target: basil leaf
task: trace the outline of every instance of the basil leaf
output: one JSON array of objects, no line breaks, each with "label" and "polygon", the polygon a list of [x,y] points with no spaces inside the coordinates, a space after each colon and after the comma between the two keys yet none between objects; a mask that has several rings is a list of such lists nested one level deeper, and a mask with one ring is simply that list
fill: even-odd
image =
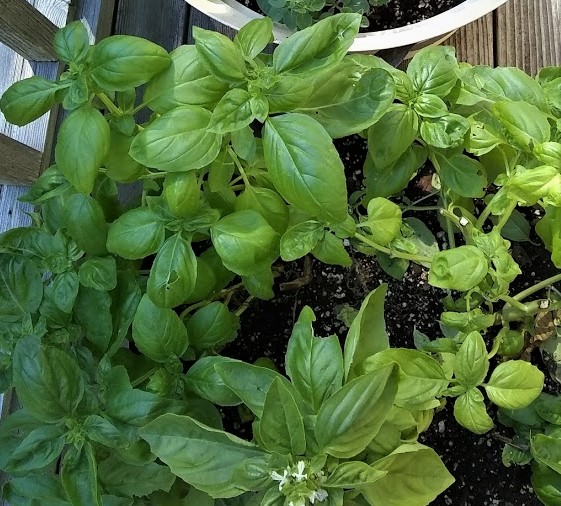
[{"label": "basil leaf", "polygon": [[64,120],[59,130],[57,144],[55,150],[55,159],[59,170],[79,192],[87,194],[92,193],[99,168],[103,163],[110,147],[110,128],[104,116],[90,105],[84,105],[71,113]]},{"label": "basil leaf", "polygon": [[19,317],[27,313],[35,313],[38,309],[41,303],[43,296],[43,284],[41,274],[32,260],[24,257],[13,256],[6,254],[0,254],[0,318]]},{"label": "basil leaf", "polygon": [[411,61],[407,68],[407,75],[411,78],[414,90],[419,93],[436,95],[438,97],[446,97],[456,83],[457,79],[458,64],[455,55],[455,49],[448,46],[435,46],[419,51]]},{"label": "basil leaf", "polygon": [[170,52],[171,63],[168,67],[149,82],[145,90],[143,99],[150,109],[160,114],[165,113],[179,106],[188,105],[200,106],[211,109],[216,105],[229,88],[226,84],[210,74],[201,60],[196,48],[192,46],[183,45]]},{"label": "basil leaf", "polygon": [[396,406],[414,409],[415,406],[433,402],[436,396],[440,396],[449,385],[449,381],[439,363],[429,355],[416,350],[391,348],[381,351],[365,359],[359,369],[366,372],[374,371],[386,365],[397,364],[399,368],[399,381],[398,390],[394,402]]},{"label": "basil leaf", "polygon": [[111,344],[108,353],[110,355],[118,350],[126,336],[131,325],[139,303],[141,299],[141,292],[134,274],[130,271],[122,271],[117,273],[117,286],[111,293],[112,302],[111,307],[113,334],[111,340]]},{"label": "basil leaf", "polygon": [[266,394],[271,385],[276,378],[283,378],[286,383],[290,384],[277,372],[270,369],[240,362],[215,363],[215,370],[222,379],[225,385],[233,391],[254,414],[260,418],[263,413],[263,407],[265,402]]},{"label": "basil leaf", "polygon": [[193,27],[193,37],[195,41],[195,46],[201,60],[211,74],[223,81],[230,83],[240,83],[246,79],[246,65],[241,48],[224,35],[213,31],[205,30],[199,27]]},{"label": "basil leaf", "polygon": [[145,171],[144,167],[132,158],[129,153],[132,142],[134,138],[125,135],[113,129],[111,129],[111,137],[110,148],[105,160],[106,173],[108,177],[117,182],[126,183],[136,181]]},{"label": "basil leaf", "polygon": [[375,242],[383,246],[387,245],[397,237],[400,231],[402,222],[402,212],[398,205],[382,197],[377,197],[369,201],[367,208],[368,216],[367,224],[370,231],[370,235]]},{"label": "basil leaf", "polygon": [[560,460],[559,456],[561,452],[561,445],[558,438],[538,433],[531,440],[531,449],[532,455],[537,462],[548,467],[558,473],[560,473],[561,469]]},{"label": "basil leaf", "polygon": [[487,413],[483,395],[478,388],[471,388],[456,399],[454,405],[454,417],[459,424],[472,432],[476,434],[484,434],[493,428],[493,421]]},{"label": "basil leaf", "polygon": [[[290,337],[286,354],[286,371],[292,382],[304,400],[316,414],[324,402],[342,386],[343,374],[343,360],[342,353],[337,336],[331,336],[324,338],[315,337],[313,332],[312,323],[315,319],[313,312],[307,305],[301,312]],[[263,420],[260,426],[263,427]]]},{"label": "basil leaf", "polygon": [[376,197],[388,197],[398,193],[406,187],[415,174],[424,164],[427,158],[427,149],[415,143],[414,145],[406,149],[404,153],[399,157],[397,161],[387,167],[383,167],[383,161],[380,165],[373,161],[372,157],[368,154],[363,168],[367,190],[367,200]]},{"label": "basil leaf", "polygon": [[164,225],[156,214],[148,208],[136,208],[125,213],[111,224],[107,238],[107,247],[109,251],[118,255],[124,258],[133,260],[140,259],[157,252],[163,243],[165,236],[165,229]]},{"label": "basil leaf", "polygon": [[61,88],[58,84],[39,76],[35,76],[18,81],[13,84],[5,91],[0,99],[0,109],[8,122],[20,126],[26,125],[37,119],[50,110],[54,105],[56,101],[56,94]]},{"label": "basil leaf", "polygon": [[152,303],[148,295],[144,295],[137,309],[132,325],[132,336],[137,347],[146,356],[155,361],[164,363],[173,357],[181,357],[185,352],[189,343],[187,330],[177,314],[173,310],[161,308]]},{"label": "basil leaf", "polygon": [[62,61],[68,64],[73,63],[81,63],[86,57],[90,47],[90,43],[88,31],[81,21],[73,21],[57,31],[55,35],[53,44],[54,50]]},{"label": "basil leaf", "polygon": [[420,133],[423,140],[428,144],[437,148],[443,149],[460,146],[464,143],[464,138],[470,127],[469,121],[457,114],[449,114],[435,119],[426,119],[421,122]]},{"label": "basil leaf", "polygon": [[360,490],[370,504],[384,504],[384,506],[397,506],[429,504],[442,492],[448,488],[454,482],[454,478],[447,470],[439,456],[431,449],[415,442],[415,444],[402,444],[389,455],[380,459],[373,463],[372,467],[376,470],[385,472],[387,475]]},{"label": "basil leaf", "polygon": [[368,149],[369,155],[377,168],[389,167],[397,161],[407,150],[412,145],[418,134],[419,124],[418,117],[413,110],[402,104],[395,104],[377,121],[368,129]]},{"label": "basil leaf", "polygon": [[556,267],[561,268],[561,231],[558,225],[561,219],[561,208],[550,206],[546,206],[545,216],[536,224],[536,231],[543,241],[545,246],[552,254],[552,260]]},{"label": "basil leaf", "polygon": [[98,468],[99,478],[104,487],[104,491],[123,497],[138,497],[147,496],[157,491],[161,491],[169,492],[176,478],[172,473],[168,467],[153,462],[138,466],[124,463],[114,457],[110,457],[99,464]]},{"label": "basil leaf", "polygon": [[449,157],[442,156],[436,152],[435,156],[438,161],[439,167],[438,174],[443,184],[459,195],[468,198],[480,198],[484,196],[485,192],[485,188],[488,184],[483,165],[479,161],[462,154],[456,154]]},{"label": "basil leaf", "polygon": [[321,451],[338,458],[350,458],[363,451],[375,436],[387,417],[387,412],[392,405],[397,391],[397,372],[392,364],[355,379],[351,381],[333,395],[322,405],[316,420],[315,433]]},{"label": "basil leaf", "polygon": [[116,262],[113,257],[106,257],[102,258],[92,258],[87,260],[80,266],[78,274],[80,283],[84,286],[98,290],[107,291],[113,290],[117,285],[117,271]]},{"label": "basil leaf", "polygon": [[389,338],[386,329],[384,317],[384,301],[387,290],[387,284],[382,284],[380,287],[369,293],[363,302],[359,311],[352,323],[346,337],[344,349],[344,364],[345,380],[352,379],[355,375],[355,366],[359,364],[369,357],[389,348]]},{"label": "basil leaf", "polygon": [[107,226],[103,209],[98,201],[89,196],[79,194],[75,194],[70,196],[66,202],[65,210],[64,223],[68,232],[72,238],[81,249],[90,254],[96,256],[102,256],[106,254],[107,250],[105,244],[107,240]]},{"label": "basil leaf", "polygon": [[110,448],[117,448],[126,445],[127,443],[123,434],[110,422],[104,418],[98,415],[90,415],[83,421],[82,429],[87,438]]},{"label": "basil leaf", "polygon": [[512,360],[498,365],[494,370],[485,388],[487,394],[492,402],[500,407],[508,409],[519,409],[527,406],[536,399],[543,387],[544,379],[544,374],[536,367],[526,362],[519,360]]},{"label": "basil leaf", "polygon": [[153,302],[162,307],[170,308],[182,304],[192,292],[195,286],[197,271],[196,258],[190,243],[179,234],[175,234],[166,240],[158,251],[149,275],[147,287],[147,292]]},{"label": "basil leaf", "polygon": [[290,228],[282,235],[280,243],[280,250],[281,256],[284,261],[292,261],[302,257],[311,252],[325,235],[324,224],[318,221],[312,220],[298,223]]},{"label": "basil leaf", "polygon": [[66,313],[71,313],[79,290],[79,281],[78,276],[74,271],[69,271],[57,275],[52,281],[49,286],[50,292],[57,307]]},{"label": "basil leaf", "polygon": [[433,258],[429,274],[429,283],[433,286],[446,289],[450,289],[462,291],[467,291],[478,285],[485,277],[488,271],[488,263],[486,257],[479,249],[474,246],[461,246],[456,248],[439,252]]},{"label": "basil leaf", "polygon": [[168,171],[185,171],[199,169],[211,163],[218,155],[221,145],[221,136],[208,130],[211,115],[210,111],[198,106],[183,106],[172,109],[158,118],[136,136],[131,145],[130,154],[133,159],[146,166]]},{"label": "basil leaf", "polygon": [[245,56],[249,59],[255,59],[264,50],[269,43],[273,42],[273,24],[270,18],[254,19],[245,24],[235,36],[234,41],[240,48]]},{"label": "basil leaf", "polygon": [[[285,200],[297,208],[322,220],[335,223],[344,221],[347,215],[347,201],[344,168],[330,137],[321,125],[310,117],[300,114],[287,114],[266,120],[263,138],[264,155],[270,176],[276,188]],[[342,189],[334,193],[333,188]]]},{"label": "basil leaf", "polygon": [[366,463],[358,461],[351,461],[339,464],[331,473],[323,484],[327,488],[341,488],[350,489],[359,488],[365,485],[373,483],[386,475],[386,471],[380,471],[375,469]]},{"label": "basil leaf", "polygon": [[215,301],[198,310],[189,319],[186,324],[187,329],[190,337],[190,343],[196,350],[214,350],[234,340],[240,327],[239,317],[233,313],[229,311],[226,305],[217,301]]},{"label": "basil leaf", "polygon": [[71,445],[62,460],[61,475],[61,480],[65,491],[72,505],[81,506],[91,505],[92,506],[102,506],[100,492],[98,489],[98,474],[96,461],[93,449],[90,443],[87,442],[79,449]]},{"label": "basil leaf", "polygon": [[332,104],[322,107],[311,113],[316,120],[321,123],[332,138],[341,138],[361,131],[369,127],[379,120],[388,109],[394,100],[394,82],[390,74],[382,69],[370,69],[365,72],[353,89],[352,95],[340,103]]},{"label": "basil leaf", "polygon": [[477,386],[484,381],[489,369],[489,362],[486,345],[480,333],[478,332],[470,332],[467,336],[457,352],[454,367],[454,374],[459,383],[469,389]]},{"label": "basil leaf", "polygon": [[234,362],[234,360],[226,357],[216,356],[209,356],[198,359],[190,368],[185,376],[185,387],[188,391],[193,393],[200,397],[220,406],[235,406],[242,403],[241,399],[230,389],[226,385],[215,369],[215,364]]},{"label": "basil leaf", "polygon": [[551,129],[547,115],[535,106],[529,103],[521,102],[498,102],[493,105],[492,112],[506,129],[517,143],[522,147],[532,150],[535,145],[548,142],[551,136]]},{"label": "basil leaf", "polygon": [[248,459],[263,456],[263,452],[257,446],[222,431],[212,429],[188,417],[166,414],[140,429],[139,434],[149,443],[153,453],[171,469],[172,473],[213,497],[235,497],[246,490],[238,487],[234,479],[234,472],[239,463]]},{"label": "basil leaf", "polygon": [[65,438],[60,427],[52,425],[45,425],[30,432],[20,443],[10,455],[5,469],[11,472],[23,473],[44,468],[60,456],[65,444]]},{"label": "basil leaf", "polygon": [[251,106],[251,96],[248,91],[239,88],[235,88],[224,94],[224,95],[213,110],[211,118],[207,128],[211,132],[222,134],[235,131],[247,126],[253,121],[254,117]]},{"label": "basil leaf", "polygon": [[534,465],[532,468],[532,472],[531,481],[533,490],[542,503],[554,506],[561,504],[561,478],[560,474],[545,466],[541,465]]},{"label": "basil leaf", "polygon": [[345,13],[330,16],[305,29],[295,33],[278,45],[273,54],[273,69],[275,73],[296,73],[301,74],[314,72],[343,59],[357,34],[360,26],[361,18],[360,14]]},{"label": "basil leaf", "polygon": [[257,270],[271,265],[278,255],[279,236],[259,213],[250,210],[236,212],[221,219],[211,228],[211,234],[213,245],[220,256],[226,268],[242,276],[250,276]]},{"label": "basil leaf", "polygon": [[339,265],[345,267],[352,267],[352,259],[344,247],[343,240],[337,237],[332,232],[326,232],[322,240],[316,245],[312,251],[313,256],[323,263],[330,265]]},{"label": "basil leaf", "polygon": [[269,224],[277,233],[282,234],[286,231],[289,221],[289,210],[287,205],[279,194],[268,188],[247,186],[240,196],[238,196],[235,206],[236,211],[251,209],[257,212],[266,219]]},{"label": "basil leaf", "polygon": [[107,292],[83,286],[81,286],[76,299],[74,316],[84,331],[86,338],[102,352],[106,351],[110,343],[113,332],[111,310],[111,296]]},{"label": "basil leaf", "polygon": [[57,423],[68,417],[72,417],[84,393],[84,379],[77,363],[64,352],[53,348],[42,349],[39,337],[27,336],[18,341],[15,347],[13,355],[13,381],[18,393],[18,397],[25,409],[36,418],[46,423]]},{"label": "basil leaf", "polygon": [[19,500],[23,497],[31,500],[44,501],[44,504],[51,504],[55,506],[68,506],[67,498],[62,486],[60,479],[54,475],[32,475],[28,476],[13,478],[3,486],[4,499],[15,505],[15,501],[14,494]]},{"label": "basil leaf", "polygon": [[102,88],[109,91],[125,91],[130,88],[134,88],[146,83],[170,64],[170,59],[165,49],[147,40],[137,37],[125,35],[116,35],[103,39],[95,45],[91,55],[90,68],[90,74],[93,80]]},{"label": "basil leaf", "polygon": [[289,455],[304,455],[306,448],[306,437],[302,417],[295,400],[287,389],[277,377],[272,383],[267,393],[259,426],[259,432],[262,443],[269,451]]}]

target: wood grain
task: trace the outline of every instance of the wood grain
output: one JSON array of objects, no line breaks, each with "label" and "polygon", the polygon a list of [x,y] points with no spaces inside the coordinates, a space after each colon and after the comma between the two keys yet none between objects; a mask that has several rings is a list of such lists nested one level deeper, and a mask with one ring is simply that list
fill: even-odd
[{"label": "wood grain", "polygon": [[3,169],[0,175],[0,183],[4,181],[19,184],[29,184],[34,181],[41,168],[42,152],[32,148],[3,134],[0,134],[0,153],[2,153],[2,165]]},{"label": "wood grain", "polygon": [[25,0],[0,0],[0,41],[28,60],[43,61],[53,61],[57,59],[52,47],[57,26]]},{"label": "wood grain", "polygon": [[543,66],[554,66],[561,65],[561,34],[560,30],[561,22],[561,0],[510,0],[497,11],[496,33],[497,55],[496,64],[503,66],[517,66],[534,76]]},{"label": "wood grain", "polygon": [[461,28],[447,40],[443,44],[455,46],[458,60],[463,62],[467,62],[473,65],[488,65],[493,66],[495,62],[494,39],[494,14],[492,13],[468,25]]},{"label": "wood grain", "polygon": [[142,36],[160,45],[169,51],[182,44],[184,40],[187,20],[188,4],[183,0],[119,0],[115,28],[115,33]]},{"label": "wood grain", "polygon": [[195,26],[210,30],[217,31],[233,39],[237,31],[205,15],[196,9],[191,7],[189,15],[188,31],[187,36],[187,43],[191,44],[194,43],[192,35],[192,27]]}]

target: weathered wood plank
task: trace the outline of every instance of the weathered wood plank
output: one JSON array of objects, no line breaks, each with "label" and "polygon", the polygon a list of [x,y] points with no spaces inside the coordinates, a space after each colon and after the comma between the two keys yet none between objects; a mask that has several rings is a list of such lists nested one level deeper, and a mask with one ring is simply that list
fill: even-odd
[{"label": "weathered wood plank", "polygon": [[494,38],[494,13],[491,13],[486,16],[468,25],[461,28],[447,40],[444,44],[456,47],[457,56],[459,61],[467,62],[473,65],[488,65],[493,66],[495,63]]},{"label": "weathered wood plank", "polygon": [[41,168],[42,156],[42,152],[34,149],[1,133],[0,135],[0,152],[3,158],[2,167],[3,169],[0,175],[0,183],[4,181],[19,184],[30,184],[37,176]]},{"label": "weathered wood plank", "polygon": [[188,5],[184,0],[164,0],[160,1],[146,0],[119,0],[114,33],[140,36],[148,39],[160,45],[169,51],[183,43],[187,19]]},{"label": "weathered wood plank", "polygon": [[29,60],[42,61],[56,61],[56,56],[52,48],[57,26],[25,0],[0,0],[0,42],[8,46],[22,56]]},{"label": "weathered wood plank", "polygon": [[533,75],[543,67],[561,65],[561,33],[559,29],[560,23],[561,0],[511,0],[498,10],[496,27],[497,47],[497,65],[518,67]]}]

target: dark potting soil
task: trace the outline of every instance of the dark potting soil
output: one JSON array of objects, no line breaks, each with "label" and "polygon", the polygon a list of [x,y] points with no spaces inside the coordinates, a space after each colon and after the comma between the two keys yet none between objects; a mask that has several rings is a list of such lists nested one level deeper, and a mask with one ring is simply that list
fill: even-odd
[{"label": "dark potting soil", "polygon": [[[275,285],[275,299],[271,301],[254,301],[242,316],[240,338],[229,345],[222,354],[250,362],[266,356],[284,374],[284,356],[291,329],[304,305],[310,306],[316,314],[315,331],[317,336],[338,335],[343,342],[348,329],[338,316],[345,303],[357,309],[366,295],[382,283],[388,283],[385,311],[386,324],[392,347],[414,348],[413,335],[414,326],[434,339],[440,336],[438,321],[442,308],[440,301],[444,292],[428,285],[426,268],[412,264],[403,280],[395,280],[382,271],[373,258],[354,252],[349,248],[354,261],[351,268],[327,266],[314,259],[289,263]],[[420,438],[421,442],[435,449],[456,479],[456,483],[431,504],[439,506],[537,506],[541,504],[533,493],[530,482],[530,467],[504,467],[500,455],[504,445],[496,436],[512,437],[509,430],[497,425],[497,432],[479,436],[471,433],[458,425],[453,416],[453,402],[448,402],[444,409],[436,413],[429,429]],[[552,275],[555,271],[543,249],[528,243],[513,243],[513,252],[524,273],[515,283],[514,290],[518,291]],[[362,181],[362,166],[366,150],[364,140],[356,136],[335,142],[346,167],[350,192],[360,188]],[[242,423],[236,408],[228,408],[224,410],[226,428],[243,437],[251,439],[251,422]],[[427,179],[421,176],[412,181],[406,193],[411,200],[426,194],[426,187],[422,188]],[[434,231],[441,243],[445,238],[433,213],[426,212],[420,217]],[[309,283],[288,291],[281,291],[281,284],[307,277]],[[558,385],[549,379],[546,390],[558,393]],[[493,407],[488,405],[490,414],[495,415]],[[530,209],[529,218],[536,212]]]},{"label": "dark potting soil", "polygon": [[[370,22],[370,26],[360,31],[367,32],[378,31],[401,27],[430,18],[447,11],[463,2],[465,0],[391,0],[387,5],[374,8],[371,13],[367,16]],[[263,13],[259,8],[256,0],[238,0],[251,9],[258,12]]]}]

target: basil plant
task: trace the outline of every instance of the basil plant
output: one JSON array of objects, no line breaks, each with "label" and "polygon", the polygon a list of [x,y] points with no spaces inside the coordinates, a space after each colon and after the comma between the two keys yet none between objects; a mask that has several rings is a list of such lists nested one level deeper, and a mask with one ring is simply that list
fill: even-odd
[{"label": "basil plant", "polygon": [[[336,336],[315,337],[312,326],[315,316],[308,306],[302,310],[289,339],[285,365],[288,378],[273,370],[222,357],[207,357],[200,360],[190,369],[185,378],[188,389],[205,399],[222,406],[245,405],[254,416],[252,441],[246,441],[227,432],[210,427],[188,416],[164,414],[141,428],[140,434],[160,460],[176,475],[213,498],[240,498],[238,504],[305,506],[312,504],[341,505],[385,504],[392,505],[426,505],[451,484],[453,479],[433,450],[417,442],[417,436],[430,425],[434,408],[440,404],[436,397],[449,385],[436,360],[416,350],[390,350],[383,318],[383,305],[386,287],[382,286],[368,296],[350,327],[343,351]],[[371,361],[380,356],[384,356],[375,367]],[[362,366],[368,362],[367,372]]]}]

